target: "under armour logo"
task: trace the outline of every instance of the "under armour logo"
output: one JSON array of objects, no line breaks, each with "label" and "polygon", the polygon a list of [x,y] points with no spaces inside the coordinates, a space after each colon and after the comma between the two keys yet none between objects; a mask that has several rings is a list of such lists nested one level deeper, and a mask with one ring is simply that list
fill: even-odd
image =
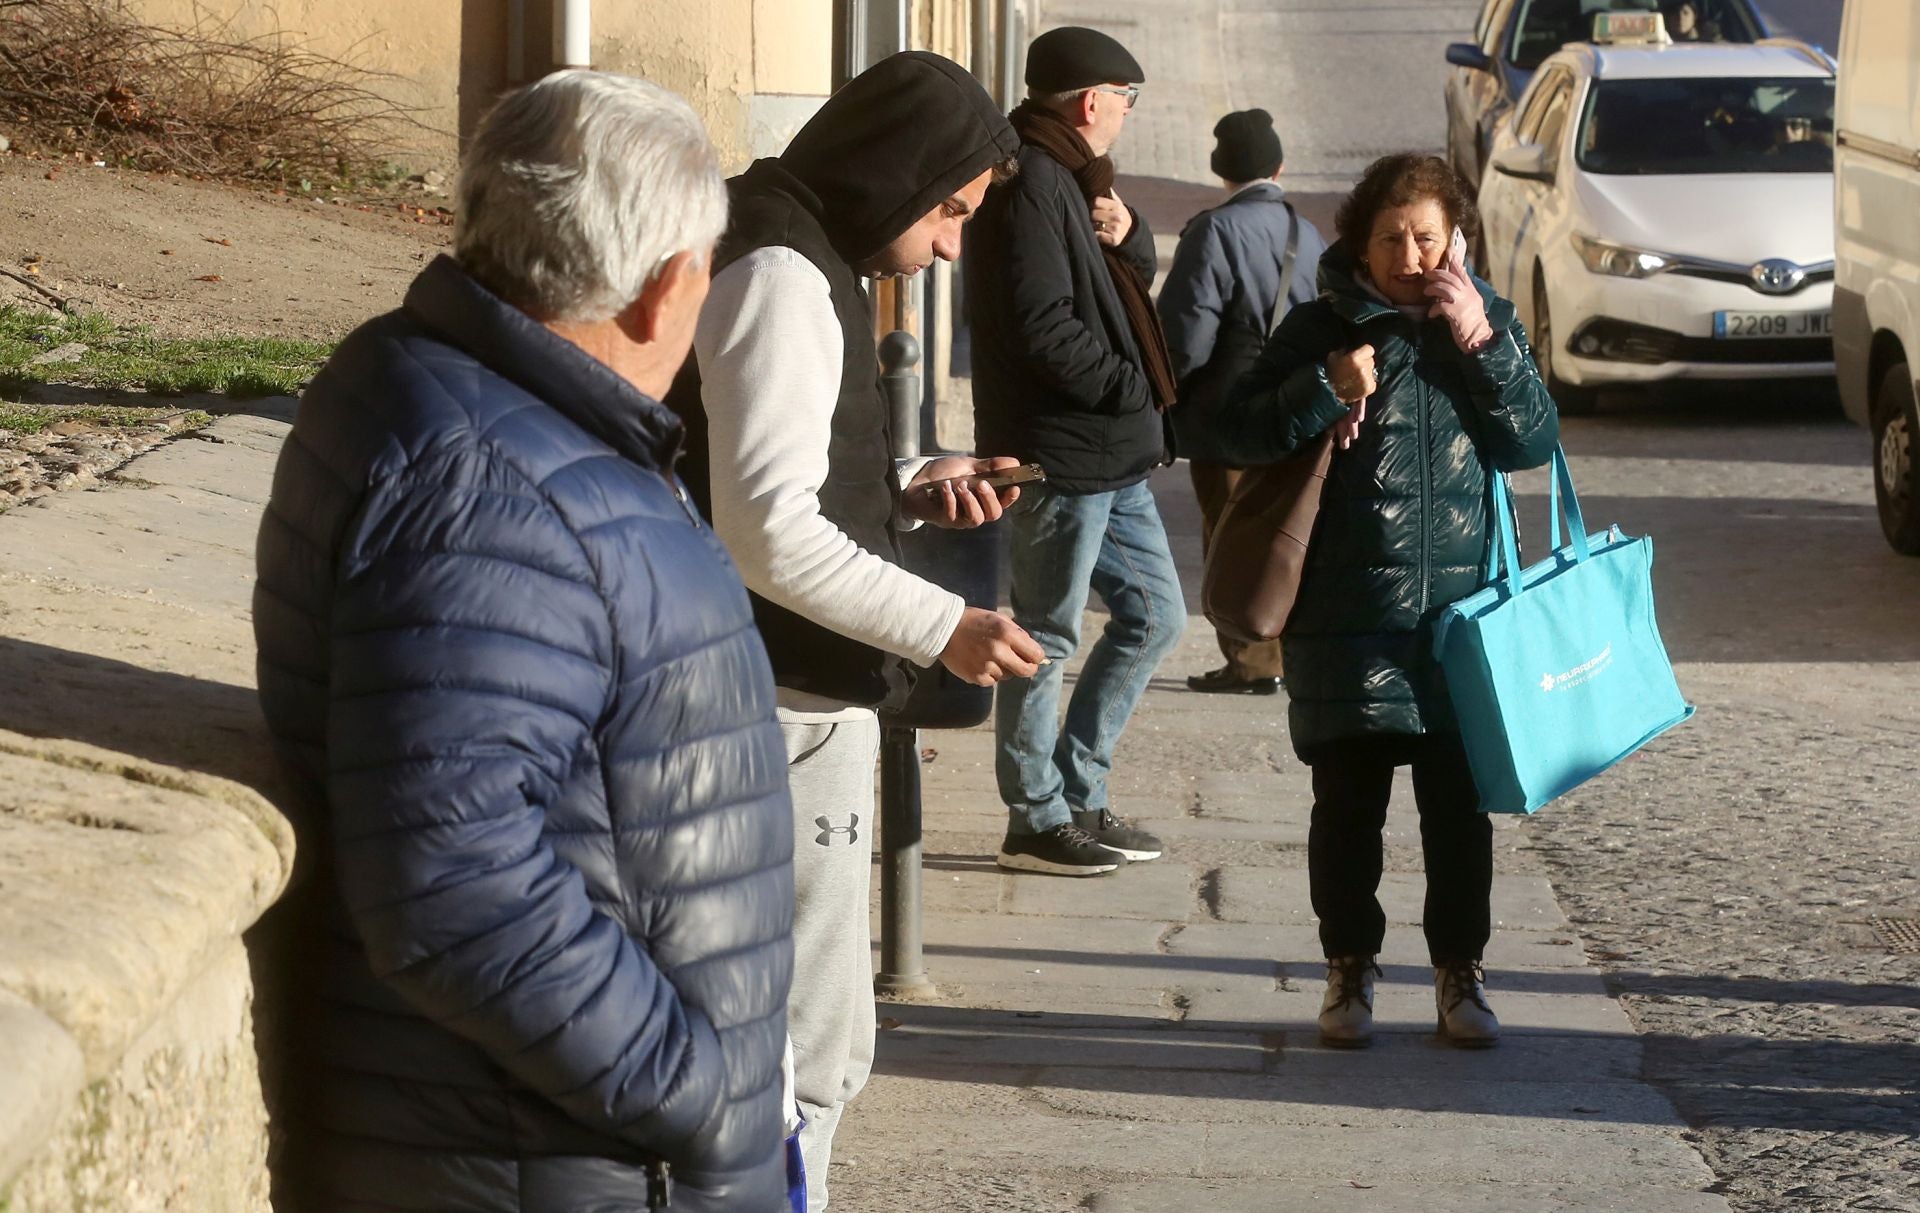
[{"label": "under armour logo", "polygon": [[815,822],[821,831],[816,839],[817,845],[828,846],[833,844],[834,836],[844,834],[846,843],[852,845],[858,843],[859,837],[857,829],[860,817],[856,814],[851,814],[848,826],[834,826],[828,817],[824,816],[817,817]]}]

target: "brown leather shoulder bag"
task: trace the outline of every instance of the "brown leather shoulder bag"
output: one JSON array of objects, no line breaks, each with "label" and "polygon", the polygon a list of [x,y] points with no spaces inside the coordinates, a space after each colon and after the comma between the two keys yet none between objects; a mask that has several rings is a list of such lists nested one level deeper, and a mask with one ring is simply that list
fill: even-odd
[{"label": "brown leather shoulder bag", "polygon": [[1222,634],[1247,643],[1279,638],[1297,600],[1309,541],[1318,512],[1333,450],[1331,429],[1307,447],[1279,463],[1247,471],[1232,493],[1212,534],[1203,575],[1202,602],[1205,616]]}]

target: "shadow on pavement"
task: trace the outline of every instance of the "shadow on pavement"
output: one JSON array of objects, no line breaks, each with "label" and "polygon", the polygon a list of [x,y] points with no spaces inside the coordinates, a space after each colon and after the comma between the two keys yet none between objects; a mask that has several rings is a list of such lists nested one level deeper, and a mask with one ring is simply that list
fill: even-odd
[{"label": "shadow on pavement", "polygon": [[250,688],[149,669],[124,662],[0,636],[0,683],[13,691],[0,699],[0,727],[30,736],[78,741],[156,762],[235,780],[281,803],[278,775],[255,692]]},{"label": "shadow on pavement", "polygon": [[[1603,977],[1613,991],[1658,999],[1698,999],[1744,1003],[1867,1006],[1920,1010],[1920,987],[1896,984],[1852,985],[1845,982],[1674,974],[1624,970],[1606,972]],[[929,944],[924,949],[929,956],[954,956],[1005,960],[1010,965],[1133,967],[1149,970],[1291,978],[1304,983],[1317,982],[1324,974],[1324,963],[1316,957],[1268,958],[1202,955],[1185,952],[1134,954],[1086,952],[1044,948]],[[1596,993],[1596,972],[1584,970],[1512,969],[1488,966],[1489,988],[1498,992],[1550,995]],[[1419,986],[1431,984],[1433,971],[1424,965],[1383,964],[1383,982]],[[971,860],[964,870],[993,867],[990,859]]]},{"label": "shadow on pavement", "polygon": [[1665,1100],[1615,1096],[1614,1084],[1640,1082],[1642,1066],[1676,1097],[1693,1125],[1907,1135],[1920,1130],[1920,1043],[1771,1039],[1739,1034],[1706,1037],[1509,1028],[1500,1047],[1489,1051],[1452,1050],[1426,1031],[1384,1032],[1370,1051],[1342,1052],[1319,1046],[1310,1024],[1293,1022],[1266,1030],[1243,1023],[903,1005],[889,1010],[900,1026],[881,1034],[876,1074],[977,1084],[1000,1071],[1004,1085],[1118,1095],[1265,1101],[1359,1109],[1466,1112],[1520,1118],[1555,1117],[1621,1124],[1671,1124]]}]

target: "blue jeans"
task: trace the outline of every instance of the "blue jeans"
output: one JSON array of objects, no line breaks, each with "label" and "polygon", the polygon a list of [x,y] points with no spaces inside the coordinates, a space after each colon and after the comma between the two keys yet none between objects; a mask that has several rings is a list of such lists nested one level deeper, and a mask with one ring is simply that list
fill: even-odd
[{"label": "blue jeans", "polygon": [[[1106,809],[1113,749],[1161,660],[1181,639],[1185,622],[1184,599],[1168,541],[1151,492],[1145,482],[1117,491],[1080,495],[1027,489],[1011,514],[1012,614],[1052,660],[1033,679],[1001,682],[996,699],[996,777],[1012,834],[1039,833],[1070,821],[1071,810]],[[1058,703],[1067,660],[1078,648],[1082,618],[1090,592],[1097,592],[1110,613],[1108,623],[1086,658],[1061,723]]]}]

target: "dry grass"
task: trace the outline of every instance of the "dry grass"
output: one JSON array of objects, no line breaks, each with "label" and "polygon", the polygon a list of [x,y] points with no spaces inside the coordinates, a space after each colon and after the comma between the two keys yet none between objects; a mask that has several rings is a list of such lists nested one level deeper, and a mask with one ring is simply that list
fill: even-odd
[{"label": "dry grass", "polygon": [[171,29],[138,21],[110,0],[0,0],[0,112],[43,147],[89,154],[117,165],[224,180],[292,184],[340,180],[378,180],[388,175],[400,134],[421,128],[416,112],[384,98],[374,87],[383,77],[279,36],[238,38],[225,26],[203,17],[189,29]]}]

